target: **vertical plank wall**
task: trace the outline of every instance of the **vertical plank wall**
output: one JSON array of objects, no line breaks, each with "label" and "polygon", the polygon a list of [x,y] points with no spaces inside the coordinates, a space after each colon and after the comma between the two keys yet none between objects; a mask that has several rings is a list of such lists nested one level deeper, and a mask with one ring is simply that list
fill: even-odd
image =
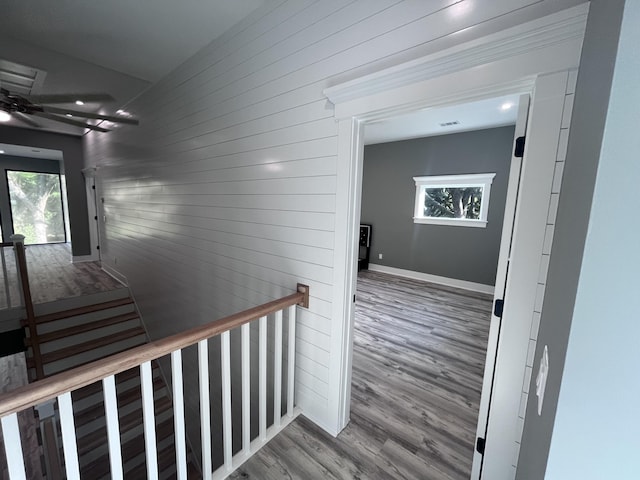
[{"label": "vertical plank wall", "polygon": [[[337,413],[329,410],[329,397],[337,395],[335,382],[339,372],[330,371],[330,356],[339,354],[335,341],[344,318],[331,318],[333,291],[337,130],[332,109],[321,92],[326,87],[581,3],[577,0],[546,1],[526,0],[357,0],[273,0],[199,52],[126,108],[141,119],[140,127],[120,127],[108,134],[90,133],[86,138],[86,162],[97,166],[98,194],[102,199],[101,250],[105,264],[127,276],[152,338],[159,338],[289,293],[298,281],[311,286],[310,309],[299,313],[297,336],[296,401],[307,416],[331,432]],[[198,412],[196,355],[184,355],[186,408]]]}]

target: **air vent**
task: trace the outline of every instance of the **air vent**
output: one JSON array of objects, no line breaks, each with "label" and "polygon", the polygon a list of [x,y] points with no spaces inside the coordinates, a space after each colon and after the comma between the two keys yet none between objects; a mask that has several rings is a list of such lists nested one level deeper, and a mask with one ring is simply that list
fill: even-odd
[{"label": "air vent", "polygon": [[0,59],[0,86],[13,92],[22,95],[27,95],[35,93],[42,84],[47,72],[30,67],[22,65],[2,59]]},{"label": "air vent", "polygon": [[451,121],[449,122],[445,122],[438,124],[442,127],[447,127],[457,125],[461,124],[460,123],[459,121]]}]

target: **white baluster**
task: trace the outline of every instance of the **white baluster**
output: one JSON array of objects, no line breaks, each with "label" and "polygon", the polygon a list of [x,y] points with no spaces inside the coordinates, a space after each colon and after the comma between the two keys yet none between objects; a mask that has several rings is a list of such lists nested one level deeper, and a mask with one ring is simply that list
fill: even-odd
[{"label": "white baluster", "polygon": [[210,409],[209,376],[208,344],[206,339],[198,343],[199,376],[200,398],[201,437],[202,449],[202,473],[205,480],[210,480],[212,475],[211,436]]},{"label": "white baluster", "polygon": [[110,464],[111,468],[111,479],[123,479],[122,457],[118,413],[117,398],[116,393],[115,378],[113,375],[103,379],[103,385],[104,401],[107,429]]},{"label": "white baluster", "polygon": [[294,402],[295,376],[296,341],[296,306],[294,305],[289,307],[288,312],[288,374],[287,379],[288,383],[287,392],[288,395],[287,400],[287,414],[289,417],[293,417]]},{"label": "white baluster", "polygon": [[154,399],[153,379],[151,361],[140,364],[143,416],[147,473],[147,480],[158,480],[158,465],[155,424]]},{"label": "white baluster", "polygon": [[223,452],[225,468],[230,471],[232,467],[232,441],[231,392],[230,346],[230,332],[227,331],[221,334],[221,357],[222,391],[223,432]]},{"label": "white baluster", "polygon": [[58,396],[58,404],[65,462],[65,467],[67,480],[79,480],[80,476],[78,459],[77,444],[72,404],[71,393],[67,392]]},{"label": "white baluster", "polygon": [[186,440],[185,439],[184,401],[183,386],[182,363],[181,350],[177,350],[171,353],[172,382],[174,414],[174,434],[176,454],[176,462],[177,476],[178,480],[187,480]]},{"label": "white baluster", "polygon": [[7,463],[8,471],[10,480],[26,480],[23,455],[17,416],[18,414],[14,413],[1,418],[3,440]]},{"label": "white baluster", "polygon": [[242,426],[243,430],[242,441],[242,448],[244,453],[247,454],[250,452],[250,426],[250,394],[251,383],[250,362],[250,324],[242,324],[241,331],[242,377]]},{"label": "white baluster", "polygon": [[275,312],[275,324],[274,328],[275,332],[274,351],[274,425],[279,428],[281,424],[282,408],[281,400],[282,386],[282,319],[283,315],[282,310]]},{"label": "white baluster", "polygon": [[267,317],[264,316],[259,319],[259,437],[262,441],[266,441],[267,408]]}]

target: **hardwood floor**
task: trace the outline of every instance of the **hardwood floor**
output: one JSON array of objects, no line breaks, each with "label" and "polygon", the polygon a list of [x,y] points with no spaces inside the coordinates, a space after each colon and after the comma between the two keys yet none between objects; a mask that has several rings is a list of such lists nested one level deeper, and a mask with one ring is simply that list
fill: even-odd
[{"label": "hardwood floor", "polygon": [[351,421],[337,438],[333,438],[301,416],[266,446],[230,478],[275,479],[416,479],[424,480],[468,479],[470,474],[491,310],[491,296],[368,271],[359,274],[356,308],[353,366]]},{"label": "hardwood floor", "polygon": [[[26,254],[31,290],[34,303],[43,303],[76,296],[97,293],[122,288],[122,285],[102,270],[97,262],[71,263],[71,249],[70,244],[51,244],[47,245],[31,245],[26,247]],[[7,247],[5,251],[12,303],[14,305],[18,304],[19,300],[18,282],[15,273],[15,259],[12,247]],[[7,308],[6,296],[3,292],[0,296],[0,308]]]}]

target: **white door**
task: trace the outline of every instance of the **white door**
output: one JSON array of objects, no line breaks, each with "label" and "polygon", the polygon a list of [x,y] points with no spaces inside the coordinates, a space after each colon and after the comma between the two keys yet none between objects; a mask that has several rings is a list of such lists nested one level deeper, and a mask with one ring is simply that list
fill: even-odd
[{"label": "white door", "polygon": [[[499,255],[497,268],[493,308],[491,320],[485,365],[476,439],[480,439],[481,444],[486,437],[498,345],[501,327],[501,306],[504,298],[509,270],[509,262],[512,244],[513,232],[522,167],[522,149],[527,127],[530,99],[529,94],[522,94],[519,99],[518,112],[515,129],[514,144],[510,169]],[[479,478],[482,461],[482,445],[476,445],[473,461],[473,479]]]},{"label": "white door", "polygon": [[95,176],[91,175],[86,172],[82,172],[85,174],[85,184],[87,199],[87,205],[89,221],[89,228],[91,247],[91,254],[92,260],[100,261],[99,235],[97,211],[96,193],[95,186]]}]

